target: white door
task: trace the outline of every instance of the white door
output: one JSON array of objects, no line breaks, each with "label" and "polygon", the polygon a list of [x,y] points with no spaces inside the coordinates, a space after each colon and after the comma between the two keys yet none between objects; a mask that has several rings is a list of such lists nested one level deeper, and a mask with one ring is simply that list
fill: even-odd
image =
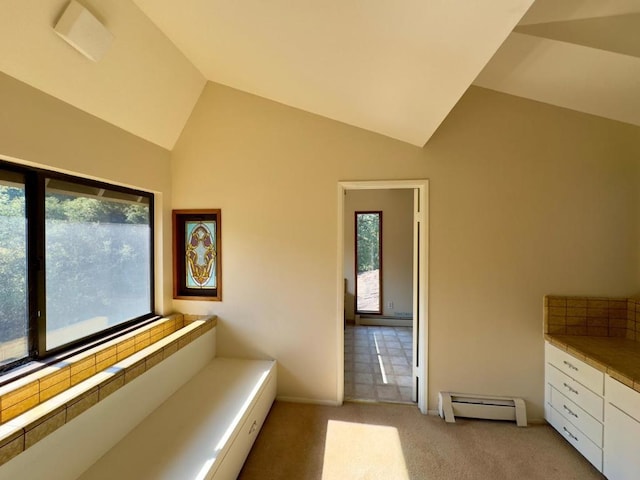
[{"label": "white door", "polygon": [[420,360],[419,355],[420,322],[418,320],[420,317],[420,304],[418,292],[420,291],[420,271],[419,267],[420,263],[420,242],[421,228],[420,193],[420,189],[414,189],[414,203],[413,207],[414,211],[413,220],[413,270],[413,330],[413,379],[412,388],[413,386],[412,399],[414,402],[418,402],[418,392]]}]

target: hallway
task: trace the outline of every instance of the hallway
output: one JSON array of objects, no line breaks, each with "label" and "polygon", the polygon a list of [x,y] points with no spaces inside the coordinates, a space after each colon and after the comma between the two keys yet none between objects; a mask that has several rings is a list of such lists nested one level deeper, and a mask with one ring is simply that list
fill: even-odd
[{"label": "hallway", "polygon": [[386,402],[412,403],[412,327],[399,327],[348,325],[345,328],[345,362],[344,366],[345,388],[345,400],[364,400]]}]

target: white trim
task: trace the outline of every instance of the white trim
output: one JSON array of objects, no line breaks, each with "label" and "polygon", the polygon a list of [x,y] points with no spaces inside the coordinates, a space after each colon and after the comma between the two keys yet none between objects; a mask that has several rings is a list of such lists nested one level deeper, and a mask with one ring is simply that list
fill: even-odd
[{"label": "white trim", "polygon": [[413,318],[402,318],[380,317],[367,317],[356,315],[355,318],[355,325],[385,326],[409,327],[413,326]]},{"label": "white trim", "polygon": [[[420,249],[419,240],[420,236],[419,228],[415,228],[422,220],[420,205],[420,200],[422,192],[418,189],[413,189],[412,220],[412,308],[412,312],[417,309],[419,304],[418,287],[418,279],[415,273],[419,271],[419,264],[418,262]],[[418,334],[418,329],[412,327],[412,343],[413,352],[420,352]],[[412,381],[412,399],[417,400],[418,396],[418,382]],[[415,377],[419,376],[416,365],[415,358],[412,358],[413,362],[412,367],[412,372]],[[415,327],[416,312],[412,314],[412,326]]]},{"label": "white trim", "polygon": [[417,369],[418,385],[418,407],[423,414],[427,414],[428,382],[428,286],[429,222],[428,209],[429,181],[425,178],[416,180],[348,181],[338,182],[337,195],[337,216],[338,220],[337,231],[337,302],[337,383],[336,390],[337,394],[336,403],[340,406],[344,400],[344,270],[344,196],[346,190],[391,189],[418,189],[420,193],[419,206],[420,231],[419,250],[421,254],[419,260],[418,269],[419,287],[417,292],[418,315],[414,315],[415,320],[419,334],[418,343],[418,360],[421,367]]},{"label": "white trim", "polygon": [[344,196],[347,189],[343,183],[339,182],[337,188],[337,217],[338,221],[337,230],[337,255],[338,259],[337,272],[337,291],[336,295],[337,303],[337,327],[336,331],[337,337],[337,370],[336,403],[342,405],[344,398],[344,326],[346,319],[344,308],[344,208]]},{"label": "white trim", "polygon": [[278,396],[276,398],[277,401],[292,403],[309,404],[325,406],[331,406],[333,407],[342,405],[334,400],[325,400],[302,397]]}]

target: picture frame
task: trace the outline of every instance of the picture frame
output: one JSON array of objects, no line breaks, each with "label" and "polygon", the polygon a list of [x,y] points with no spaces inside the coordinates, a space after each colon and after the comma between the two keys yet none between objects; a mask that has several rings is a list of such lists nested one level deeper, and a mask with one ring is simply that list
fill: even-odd
[{"label": "picture frame", "polygon": [[189,210],[172,210],[173,252],[173,298],[187,300],[221,301],[222,297],[221,234],[221,209],[189,209]]}]

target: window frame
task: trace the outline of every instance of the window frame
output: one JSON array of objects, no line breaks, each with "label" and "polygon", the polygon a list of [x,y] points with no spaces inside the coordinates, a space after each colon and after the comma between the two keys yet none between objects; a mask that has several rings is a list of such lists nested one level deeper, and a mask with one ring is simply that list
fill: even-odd
[{"label": "window frame", "polygon": [[[0,366],[0,376],[9,372],[20,366],[36,361],[45,361],[50,358],[57,360],[67,352],[77,353],[125,333],[157,317],[155,313],[155,246],[154,197],[153,193],[44,169],[26,166],[0,160],[0,169],[17,173],[23,175],[25,187],[25,214],[27,222],[27,276],[26,280],[27,290],[27,336],[28,356]],[[50,349],[46,349],[46,334],[47,316],[46,312],[45,231],[45,179],[54,179],[99,189],[103,189],[146,198],[149,203],[149,287],[149,309],[147,313]],[[5,383],[0,378],[0,384]]]},{"label": "window frame", "polygon": [[[173,210],[172,215],[173,241],[173,299],[193,300],[222,301],[221,248],[221,209],[188,209],[186,210]],[[203,221],[214,222],[216,227],[215,238],[216,260],[215,267],[216,287],[208,289],[191,288],[187,286],[186,275],[187,268],[185,258],[186,240],[185,236],[186,230],[186,223],[191,221]]]},{"label": "window frame", "polygon": [[[354,297],[354,314],[359,315],[375,315],[379,316],[383,315],[384,310],[383,297],[383,210],[359,210],[354,212]],[[379,302],[379,306],[378,311],[370,310],[359,310],[358,307],[358,217],[365,214],[374,214],[378,216],[378,251],[379,267],[378,272],[379,294],[378,298]]]}]

